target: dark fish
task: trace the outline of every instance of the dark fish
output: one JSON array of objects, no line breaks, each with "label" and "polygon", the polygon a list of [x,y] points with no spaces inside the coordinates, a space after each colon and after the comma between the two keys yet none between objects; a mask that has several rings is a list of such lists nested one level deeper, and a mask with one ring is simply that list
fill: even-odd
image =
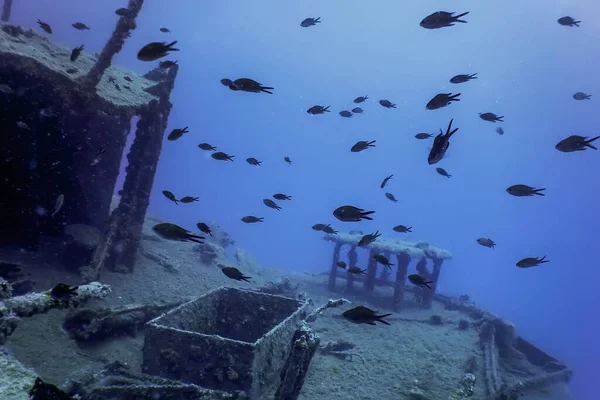
[{"label": "dark fish", "polygon": [[339,261],[336,263],[336,267],[337,266],[341,268],[345,269],[347,268],[347,264],[343,261]]},{"label": "dark fish", "polygon": [[534,196],[534,195],[545,196],[545,194],[540,192],[547,189],[543,188],[537,189],[527,185],[522,184],[519,184],[508,187],[506,190],[511,195],[519,197]]},{"label": "dark fish", "polygon": [[369,220],[374,219],[368,215],[375,213],[375,211],[366,211],[363,209],[348,205],[347,205],[336,208],[332,214],[339,220],[345,222],[358,222],[364,219]]},{"label": "dark fish", "polygon": [[66,301],[78,295],[77,290],[78,290],[78,286],[71,287],[63,283],[59,283],[51,290],[50,294],[53,299],[60,301]]},{"label": "dark fish", "polygon": [[221,84],[228,87],[230,90],[235,91],[240,91],[241,89],[235,85],[233,81],[231,79],[225,78],[220,80]]},{"label": "dark fish", "polygon": [[381,315],[377,315],[377,312],[363,306],[358,306],[354,308],[346,311],[342,315],[343,317],[351,322],[358,324],[363,324],[376,325],[375,322],[380,322],[387,325],[391,325],[386,321],[382,319],[393,314],[390,313]]},{"label": "dark fish", "polygon": [[264,218],[260,217],[250,216],[246,216],[242,218],[241,217],[242,222],[247,223],[252,223],[263,222]]},{"label": "dark fish", "polygon": [[308,27],[318,24],[316,23],[321,23],[320,18],[321,17],[316,17],[318,18],[307,18],[303,20],[300,24],[301,27]]},{"label": "dark fish", "polygon": [[179,200],[179,202],[184,203],[190,203],[199,201],[199,197],[185,196]]},{"label": "dark fish", "polygon": [[365,274],[367,271],[366,269],[364,270],[356,266],[352,266],[353,267],[349,267],[347,270],[349,273],[361,275],[361,274]]},{"label": "dark fish", "polygon": [[128,76],[124,76],[124,77],[123,79],[129,82],[133,82],[132,78],[131,78]]},{"label": "dark fish", "polygon": [[69,74],[73,74],[78,72],[78,69],[76,68],[70,68],[65,71],[66,72]]},{"label": "dark fish", "polygon": [[464,83],[470,80],[477,79],[476,75],[478,74],[476,73],[472,74],[461,74],[457,75],[450,79],[450,82],[455,84]]},{"label": "dark fish", "polygon": [[179,49],[173,47],[178,41],[174,41],[168,44],[165,42],[153,42],[146,45],[138,52],[137,56],[138,60],[145,61],[154,61],[159,59],[168,55],[170,51],[179,51]]},{"label": "dark fish", "polygon": [[573,18],[569,16],[565,16],[558,19],[557,22],[561,25],[565,26],[574,27],[574,26],[579,27],[579,23],[582,21],[577,21]]},{"label": "dark fish", "polygon": [[119,91],[121,91],[121,89],[119,85],[117,84],[113,85],[115,86],[115,90],[116,89]]},{"label": "dark fish", "polygon": [[502,127],[497,127],[496,129],[496,133],[498,133],[500,135],[504,135],[504,131]]},{"label": "dark fish", "polygon": [[533,257],[525,258],[517,262],[516,265],[517,267],[524,268],[534,267],[539,265],[543,263],[547,263],[551,261],[550,260],[546,260],[546,256],[544,256],[540,258]]},{"label": "dark fish", "polygon": [[334,229],[329,225],[331,224],[328,224],[322,227],[322,231],[328,234],[338,234],[338,231]]},{"label": "dark fish", "polygon": [[316,231],[322,231],[324,228],[325,227],[329,225],[330,224],[324,225],[326,224],[320,224],[320,223],[312,226],[312,229]]},{"label": "dark fish", "polygon": [[485,112],[487,113],[479,113],[480,118],[483,120],[490,122],[495,122],[499,121],[500,122],[504,122],[503,120],[504,116],[497,116],[496,114],[489,112]]},{"label": "dark fish", "polygon": [[352,109],[352,113],[359,114],[363,113],[363,109],[359,107],[356,107]]},{"label": "dark fish", "polygon": [[350,111],[344,110],[339,112],[339,115],[346,118],[350,118],[352,117],[352,113]]},{"label": "dark fish", "polygon": [[430,100],[426,105],[426,109],[433,110],[445,107],[452,103],[452,102],[459,101],[458,97],[461,93],[456,94],[452,95],[452,93],[439,93]]},{"label": "dark fish", "polygon": [[391,178],[392,180],[393,175],[394,174],[390,175],[385,178],[384,179],[379,187],[383,189],[389,181]]},{"label": "dark fish", "polygon": [[174,61],[166,60],[167,61],[162,61],[159,63],[159,67],[165,69],[167,69],[176,65],[178,61]]},{"label": "dark fish", "polygon": [[165,190],[163,190],[162,193],[167,199],[173,202],[178,205],[179,201],[180,200],[177,200],[175,196],[172,192]]},{"label": "dark fish", "polygon": [[460,18],[470,13],[467,12],[454,16],[454,12],[439,11],[434,13],[433,13],[426,17],[420,22],[420,26],[427,29],[437,29],[445,27],[454,26],[455,21],[456,22],[464,23],[468,22],[460,19]]},{"label": "dark fish", "polygon": [[359,104],[363,102],[370,97],[367,96],[369,95],[364,95],[366,96],[360,96],[354,99],[353,102],[357,104]]},{"label": "dark fish", "polygon": [[87,30],[91,30],[90,29],[86,24],[79,22],[77,22],[72,24],[73,28],[74,28],[81,31]]},{"label": "dark fish", "polygon": [[379,254],[375,254],[373,257],[377,262],[389,268],[390,268],[395,265],[391,263],[390,263],[388,259],[383,255]]},{"label": "dark fish", "polygon": [[441,131],[435,138],[433,145],[428,156],[428,161],[429,165],[435,164],[441,160],[445,155],[450,143],[449,138],[460,128],[456,128],[453,130],[451,130],[453,120],[452,118],[444,135]]},{"label": "dark fish", "polygon": [[261,166],[262,162],[256,159],[256,158],[251,157],[246,159],[247,163],[249,163],[251,165],[257,166]]},{"label": "dark fish", "polygon": [[75,62],[80,55],[84,48],[84,44],[80,46],[73,49],[70,56],[70,60],[73,62]]},{"label": "dark fish", "polygon": [[112,76],[108,77],[108,82],[111,83],[115,83],[116,81],[117,80],[113,77]]},{"label": "dark fish", "polygon": [[417,274],[412,274],[407,276],[410,282],[417,286],[422,287],[426,287],[430,289],[432,288],[428,285],[434,281],[428,281],[419,275]]},{"label": "dark fish", "polygon": [[225,161],[235,161],[232,159],[236,156],[232,155],[229,155],[223,152],[216,152],[211,154],[211,157],[216,160]]},{"label": "dark fish", "polygon": [[161,223],[156,225],[152,228],[155,233],[164,239],[178,241],[189,241],[202,244],[205,238],[200,236],[195,235],[191,233],[185,229],[177,225],[169,223]]},{"label": "dark fish", "polygon": [[313,106],[307,110],[307,113],[314,115],[322,114],[326,112],[330,112],[329,109],[330,106],[325,106],[315,105]]},{"label": "dark fish", "polygon": [[411,233],[412,231],[412,227],[407,227],[403,225],[398,225],[393,228],[393,229],[395,232],[404,233]]},{"label": "dark fish", "polygon": [[215,151],[216,149],[217,148],[207,143],[202,143],[198,145],[199,148],[203,150],[211,151]]},{"label": "dark fish", "polygon": [[375,140],[371,141],[359,141],[351,147],[351,152],[359,152],[365,150],[370,147],[375,147],[374,143],[377,141]]},{"label": "dark fish", "polygon": [[223,267],[221,269],[225,276],[226,276],[231,279],[239,281],[243,281],[248,282],[251,278],[248,276],[244,276],[243,273],[236,268],[234,267]]},{"label": "dark fish", "polygon": [[202,232],[211,236],[212,236],[212,232],[210,228],[206,223],[200,222],[198,223],[197,224],[197,228]]},{"label": "dark fish", "polygon": [[292,163],[292,159],[291,161],[290,157],[286,157],[288,156],[284,157],[284,159],[287,163],[291,165]]},{"label": "dark fish", "polygon": [[291,196],[286,195],[281,193],[276,193],[278,194],[274,194],[273,197],[274,198],[278,200],[291,200]]},{"label": "dark fish", "polygon": [[271,90],[275,88],[264,86],[258,82],[248,78],[240,78],[233,81],[233,85],[242,91],[254,93],[260,93],[262,92],[272,94]]},{"label": "dark fish", "polygon": [[60,389],[55,385],[43,382],[41,378],[37,377],[33,386],[29,392],[29,400],[74,400],[75,398],[69,395]]},{"label": "dark fish", "polygon": [[379,103],[382,106],[386,108],[396,108],[396,104],[393,103],[388,100],[387,100],[383,99],[385,100],[380,100]]},{"label": "dark fish", "polygon": [[573,96],[574,99],[577,100],[584,100],[592,98],[590,97],[592,96],[582,92],[576,92]]},{"label": "dark fish", "polygon": [[392,193],[386,192],[385,194],[386,198],[387,198],[392,201],[396,203],[397,201],[398,203],[398,201]]},{"label": "dark fish", "polygon": [[46,33],[51,34],[52,34],[52,29],[50,25],[49,24],[38,19],[37,22],[37,23]]},{"label": "dark fish", "polygon": [[168,28],[164,27],[162,27],[161,29],[160,27],[160,32],[166,33],[170,33],[171,32]]},{"label": "dark fish", "polygon": [[558,150],[562,152],[569,152],[582,151],[591,148],[595,150],[599,150],[595,146],[590,143],[600,138],[600,136],[597,136],[590,139],[587,137],[576,135],[572,135],[558,142],[555,147]]},{"label": "dark fish", "polygon": [[452,177],[451,176],[445,169],[438,167],[436,169],[437,173],[448,178]]},{"label": "dark fish", "polygon": [[132,15],[132,13],[128,10],[130,9],[124,8],[120,8],[116,10],[115,13],[116,14],[123,17],[131,17]]},{"label": "dark fish", "polygon": [[496,243],[491,239],[487,238],[478,238],[476,242],[482,246],[490,248],[495,248]]},{"label": "dark fish", "polygon": [[174,141],[182,137],[183,135],[184,134],[189,132],[188,130],[188,126],[185,126],[187,127],[173,129],[170,133],[167,138],[170,141]]},{"label": "dark fish", "polygon": [[430,138],[434,136],[433,134],[425,133],[419,133],[415,135],[415,138],[420,139],[426,139]]},{"label": "dark fish", "polygon": [[375,233],[371,234],[367,234],[362,237],[358,242],[358,246],[366,246],[374,242],[378,238],[382,235],[377,230]]},{"label": "dark fish", "polygon": [[273,200],[269,199],[263,199],[263,202],[267,207],[278,210],[281,210],[281,207],[276,204]]}]

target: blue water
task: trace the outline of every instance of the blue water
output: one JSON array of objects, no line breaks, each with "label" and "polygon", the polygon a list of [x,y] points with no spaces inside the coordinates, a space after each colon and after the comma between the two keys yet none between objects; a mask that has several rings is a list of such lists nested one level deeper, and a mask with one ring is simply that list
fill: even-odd
[{"label": "blue water", "polygon": [[[142,74],[157,65],[136,60],[137,50],[149,42],[178,40],[180,69],[168,129],[190,126],[190,133],[174,143],[165,140],[149,212],[194,231],[196,223],[216,221],[265,266],[319,272],[330,267],[332,246],[310,227],[316,223],[330,223],[338,230],[358,229],[411,240],[424,240],[452,252],[454,259],[444,265],[440,282],[443,293],[468,294],[477,302],[514,322],[523,336],[576,370],[571,385],[576,399],[595,399],[600,391],[598,329],[598,218],[600,152],[559,153],[553,145],[568,135],[598,136],[600,89],[600,26],[597,22],[600,4],[593,2],[531,0],[527,2],[433,1],[234,1],[203,1],[147,1],[138,19],[138,28],[114,61]],[[126,1],[34,0],[15,4],[11,22],[36,29],[37,17],[53,25],[55,39],[72,47],[84,43],[86,51],[101,51],[117,20],[114,9],[126,6]],[[440,177],[426,161],[431,141],[416,141],[415,133],[444,130],[452,117],[459,130],[452,139],[447,158],[436,165],[447,169],[453,178]],[[437,10],[468,12],[467,23],[438,30],[421,29],[419,20]],[[223,78],[249,77],[275,89],[274,95],[232,92],[218,82]],[[376,211],[374,222],[344,223],[335,220],[331,211],[345,203]],[[462,92],[461,101],[433,112],[425,109],[426,102],[438,92]],[[505,188],[518,183],[547,188],[545,197],[518,198],[507,195]],[[236,157],[234,163],[216,161],[196,146],[205,141]],[[279,192],[293,196],[280,212],[265,207],[261,200]],[[351,100],[367,93],[364,114],[345,120],[337,112],[355,107]],[[179,196],[200,196],[200,203],[175,206],[160,194],[165,188]],[[537,268],[519,269],[514,265],[520,258],[545,256],[552,261]],[[480,120],[478,112],[492,112],[505,117],[503,137],[494,132],[498,125]],[[448,81],[455,74],[478,72],[478,79],[457,86]],[[395,174],[388,188],[400,201],[391,203],[378,185],[388,174]],[[359,153],[348,151],[357,140],[377,140],[375,148]],[[567,14],[583,21],[578,29],[560,26],[556,20]],[[305,111],[315,104],[332,106],[330,114],[310,116]],[[247,214],[266,218],[264,224],[244,225],[239,219]],[[298,26],[305,17],[321,17],[322,24],[304,29]],[[414,233],[402,236],[390,230],[396,224],[412,225]],[[488,236],[498,243],[495,250],[481,247],[474,240]],[[591,101],[575,101],[571,96],[579,90],[593,95]],[[78,33],[70,25],[77,21],[85,22],[92,30]],[[397,109],[385,109],[376,102],[382,98],[397,103]],[[243,161],[251,156],[264,162],[256,168]],[[158,31],[163,25],[173,32],[167,35]],[[282,157],[289,156],[294,162],[287,166]]]}]

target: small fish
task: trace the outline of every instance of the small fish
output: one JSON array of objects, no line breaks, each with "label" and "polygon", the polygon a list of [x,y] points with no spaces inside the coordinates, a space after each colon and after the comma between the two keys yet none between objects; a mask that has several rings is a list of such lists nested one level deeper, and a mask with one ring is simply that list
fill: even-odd
[{"label": "small fish", "polygon": [[359,114],[363,113],[363,109],[359,107],[356,107],[352,109],[352,113]]},{"label": "small fish", "polygon": [[379,187],[383,189],[389,181],[389,180],[393,178],[393,174],[391,175],[390,175],[385,178],[384,179]]},{"label": "small fish", "polygon": [[171,32],[168,28],[164,27],[162,27],[161,29],[160,27],[160,32],[166,33],[170,33]]},{"label": "small fish", "polygon": [[55,202],[55,203],[51,217],[54,217],[61,209],[64,204],[64,195],[62,194],[60,194],[57,198]]},{"label": "small fish", "polygon": [[362,237],[358,242],[358,246],[367,246],[375,241],[377,241],[375,240],[381,236],[381,235],[382,234],[377,231],[375,233],[371,234],[367,234]]},{"label": "small fish", "polygon": [[89,28],[86,24],[79,22],[77,22],[72,24],[72,27],[78,30],[82,31],[86,30],[90,30],[90,26]]},{"label": "small fish", "polygon": [[322,231],[328,234],[338,234],[338,231],[334,229],[329,225],[331,224],[326,224],[328,225],[323,226]]},{"label": "small fish", "polygon": [[591,99],[591,95],[585,94],[587,93],[580,92],[576,92],[572,97],[576,100],[587,100]]},{"label": "small fish", "polygon": [[351,152],[359,152],[367,149],[370,147],[375,147],[375,144],[376,140],[371,140],[373,141],[359,141],[352,146],[351,148]]},{"label": "small fish", "polygon": [[415,138],[420,139],[426,139],[430,138],[434,136],[433,134],[425,133],[419,133],[415,135]]},{"label": "small fish", "polygon": [[267,207],[278,210],[281,210],[281,207],[276,204],[273,200],[269,199],[263,199],[263,202]]},{"label": "small fish", "polygon": [[558,19],[557,21],[560,25],[572,27],[579,27],[579,25],[581,22],[582,21],[578,21],[573,18],[569,16],[565,16]]},{"label": "small fish", "polygon": [[78,286],[71,287],[68,285],[61,283],[59,283],[51,290],[50,295],[53,299],[60,301],[66,301],[78,295],[77,290],[78,290]]},{"label": "small fish", "polygon": [[165,190],[163,190],[162,193],[167,199],[173,202],[178,206],[179,200],[177,200],[175,196],[172,192]]},{"label": "small fish", "polygon": [[185,126],[187,127],[173,129],[169,134],[167,138],[170,141],[174,141],[182,137],[184,134],[189,132],[188,130],[188,126]]},{"label": "small fish", "polygon": [[590,139],[587,137],[576,135],[572,135],[558,142],[555,147],[558,150],[562,152],[569,152],[582,151],[591,148],[595,150],[599,150],[595,146],[590,143],[600,138],[600,136],[597,136]]},{"label": "small fish", "polygon": [[273,94],[272,90],[275,88],[264,86],[260,83],[254,80],[247,78],[240,78],[233,81],[233,85],[238,89],[245,92],[255,93],[259,93],[264,92],[264,93]]},{"label": "small fish", "polygon": [[168,44],[165,42],[153,42],[146,45],[138,52],[137,56],[138,60],[143,61],[154,61],[159,59],[168,55],[170,51],[179,51],[179,49],[173,47],[178,41],[174,41]]},{"label": "small fish", "polygon": [[84,45],[81,45],[81,46],[74,48],[71,53],[70,58],[71,62],[75,62],[80,55],[84,48]]},{"label": "small fish", "polygon": [[110,76],[109,78],[108,76],[108,82],[111,83],[116,83],[116,79],[114,77]]},{"label": "small fish", "polygon": [[229,155],[223,152],[216,152],[211,154],[211,157],[216,160],[223,161],[235,161],[232,159],[236,156],[232,155]]},{"label": "small fish", "polygon": [[162,238],[167,240],[180,241],[189,241],[201,244],[203,243],[204,237],[195,235],[191,233],[185,229],[177,225],[169,223],[161,223],[156,225],[152,228],[154,232]]},{"label": "small fish", "polygon": [[344,110],[339,112],[339,115],[346,118],[350,118],[352,117],[352,113],[350,111]]},{"label": "small fish", "polygon": [[166,61],[162,61],[159,63],[159,67],[163,69],[167,69],[172,67],[176,65],[178,61],[174,61],[164,60]]},{"label": "small fish", "polygon": [[263,222],[264,220],[264,218],[260,217],[250,216],[246,216],[242,218],[241,217],[242,222],[247,223],[252,223]]},{"label": "small fish", "polygon": [[0,92],[4,94],[10,95],[11,94],[14,92],[12,88],[8,85],[4,84],[0,84]]},{"label": "small fish", "polygon": [[427,103],[426,108],[428,110],[434,110],[439,109],[445,107],[449,105],[453,102],[460,101],[459,97],[461,93],[454,94],[450,93],[440,93],[436,95]]},{"label": "small fish", "polygon": [[129,82],[133,82],[133,79],[128,76],[124,76],[123,79]]},{"label": "small fish", "polygon": [[16,124],[18,128],[25,130],[30,130],[29,126],[24,122],[20,121],[17,121]]},{"label": "small fish", "polygon": [[179,200],[179,202],[184,203],[188,203],[197,202],[199,201],[199,197],[185,196]]},{"label": "small fish", "polygon": [[78,72],[78,69],[76,68],[70,68],[65,71],[65,72],[69,74],[73,74]]},{"label": "small fish", "polygon": [[276,193],[278,194],[274,194],[272,197],[278,200],[291,200],[291,196],[286,195],[281,193]]},{"label": "small fish", "polygon": [[300,23],[301,28],[302,27],[308,27],[316,25],[317,23],[321,23],[320,18],[321,17],[317,17],[315,18],[310,17],[305,19]]},{"label": "small fish", "polygon": [[225,276],[226,276],[231,279],[239,281],[243,281],[248,282],[252,278],[248,276],[244,276],[243,273],[236,268],[234,267],[222,267],[221,269]]},{"label": "small fish", "polygon": [[432,288],[428,285],[434,282],[432,281],[428,281],[419,275],[417,274],[412,274],[407,276],[410,282],[417,286],[422,287],[426,287],[430,289]]},{"label": "small fish", "polygon": [[352,266],[353,267],[349,267],[347,270],[349,273],[361,275],[361,274],[365,274],[367,271],[366,269],[364,270],[356,266]]},{"label": "small fish", "polygon": [[479,115],[482,120],[495,123],[496,122],[504,122],[503,120],[504,116],[497,116],[496,114],[489,112],[485,112],[487,113],[479,113]]},{"label": "small fish", "polygon": [[335,264],[340,268],[345,269],[347,268],[347,264],[343,261],[339,261]]},{"label": "small fish", "polygon": [[122,86],[126,89],[131,91],[132,90],[130,86],[126,85]]},{"label": "small fish", "polygon": [[52,29],[50,25],[49,24],[38,19],[37,22],[37,23],[46,33],[51,34],[52,34]]},{"label": "small fish", "polygon": [[98,151],[96,152],[95,156],[90,163],[91,166],[97,165],[102,159],[107,150],[103,147],[100,147]]},{"label": "small fish", "polygon": [[377,262],[389,268],[390,268],[395,265],[391,263],[390,263],[388,259],[383,255],[379,254],[375,254],[373,257]]},{"label": "small fish", "polygon": [[197,228],[202,232],[211,236],[212,236],[212,232],[210,228],[206,223],[200,222],[198,223],[197,224]]},{"label": "small fish", "polygon": [[357,104],[363,103],[365,101],[369,98],[368,95],[363,95],[365,96],[360,96],[354,99],[353,102]]},{"label": "small fish", "polygon": [[482,246],[494,249],[496,244],[492,239],[486,238],[478,238],[476,242]]},{"label": "small fish", "polygon": [[436,29],[453,26],[455,22],[464,23],[468,22],[460,19],[470,13],[469,12],[465,12],[458,15],[454,16],[454,12],[439,11],[431,14],[426,17],[420,22],[420,26],[426,29]]},{"label": "small fish", "polygon": [[382,106],[386,108],[396,108],[396,104],[393,103],[388,100],[384,99],[385,100],[380,100],[379,103]]},{"label": "small fish", "polygon": [[386,198],[387,198],[393,202],[397,203],[398,201],[392,193],[386,192],[385,194]]},{"label": "small fish", "polygon": [[366,307],[362,306],[358,306],[344,312],[343,312],[342,316],[351,322],[358,324],[363,324],[376,325],[375,322],[380,322],[387,325],[391,325],[386,321],[382,319],[393,314],[390,313],[381,315],[377,315],[377,312]]},{"label": "small fish", "polygon": [[248,164],[256,166],[261,166],[262,162],[256,159],[257,158],[249,157],[251,158],[247,158],[246,160]]},{"label": "small fish", "polygon": [[120,8],[115,11],[115,13],[116,15],[124,17],[128,17],[132,16],[132,13],[126,8]]},{"label": "small fish", "polygon": [[324,227],[328,226],[330,224],[326,224],[328,225],[318,223],[312,226],[312,229],[316,231],[323,231]]},{"label": "small fish", "polygon": [[550,260],[546,260],[546,256],[544,256],[540,258],[533,257],[525,258],[521,260],[516,263],[516,266],[522,268],[528,268],[537,266],[543,263],[547,263],[551,261]]},{"label": "small fish", "polygon": [[211,145],[207,143],[202,143],[198,145],[199,148],[203,150],[211,151],[215,151],[216,149],[216,147]]},{"label": "small fish", "polygon": [[412,233],[412,227],[407,227],[403,225],[398,225],[393,228],[393,229],[395,232],[402,233]]},{"label": "small fish", "polygon": [[312,115],[324,114],[326,112],[330,112],[329,110],[330,106],[328,106],[314,105],[307,110],[307,114],[308,113]]},{"label": "small fish", "polygon": [[433,145],[428,156],[428,164],[431,165],[436,163],[440,161],[445,155],[450,143],[449,138],[450,140],[451,136],[459,130],[459,128],[455,128],[454,130],[451,130],[453,120],[452,118],[444,135],[442,132],[435,137]]},{"label": "small fish", "polygon": [[119,91],[121,91],[121,89],[119,85],[118,84],[114,84],[115,89]]},{"label": "small fish", "polygon": [[452,177],[451,176],[446,170],[440,167],[437,167],[436,170],[439,175],[444,176],[448,178]]},{"label": "small fish", "polygon": [[517,197],[524,197],[537,195],[540,196],[545,196],[545,193],[539,193],[547,189],[543,188],[537,189],[527,185],[521,184],[512,185],[505,190],[510,194]]},{"label": "small fish", "polygon": [[375,211],[366,211],[363,209],[349,205],[345,205],[337,208],[332,214],[339,220],[345,222],[358,222],[364,219],[369,220],[374,219],[368,215],[375,213]]},{"label": "small fish", "polygon": [[286,157],[288,156],[284,157],[284,159],[287,163],[291,165],[292,163],[292,159],[291,161],[290,157]]},{"label": "small fish", "polygon": [[502,127],[497,127],[495,131],[496,131],[496,133],[500,135],[504,135],[504,131]]},{"label": "small fish", "polygon": [[478,74],[476,73],[472,74],[461,74],[457,75],[450,79],[450,82],[454,84],[464,83],[474,79],[477,79],[476,75]]}]

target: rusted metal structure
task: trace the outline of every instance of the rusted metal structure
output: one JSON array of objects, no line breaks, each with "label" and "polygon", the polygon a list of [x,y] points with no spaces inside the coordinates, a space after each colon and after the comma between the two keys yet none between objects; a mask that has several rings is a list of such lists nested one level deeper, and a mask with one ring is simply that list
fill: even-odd
[{"label": "rusted metal structure", "polygon": [[[416,265],[417,273],[427,280],[433,281],[431,289],[420,289],[422,304],[426,307],[430,307],[441,271],[443,261],[452,257],[448,251],[432,246],[425,242],[409,242],[380,237],[375,242],[363,247],[368,253],[368,262],[366,275],[358,275],[347,272],[337,266],[337,262],[341,260],[342,248],[348,247],[347,254],[348,266],[355,266],[358,258],[358,244],[363,235],[359,233],[339,233],[337,234],[326,234],[323,239],[334,242],[333,258],[329,276],[328,289],[333,292],[336,288],[336,282],[338,277],[346,279],[346,291],[355,291],[354,281],[363,281],[363,294],[371,294],[376,286],[388,286],[393,287],[394,291],[392,303],[392,308],[396,310],[403,308],[409,264],[414,259],[419,260]],[[392,269],[377,263],[373,256],[377,254],[381,254],[387,257],[390,262],[395,263],[396,273],[395,280],[389,280]],[[427,260],[432,260],[432,271],[427,268]],[[382,269],[378,277],[378,268]]]}]

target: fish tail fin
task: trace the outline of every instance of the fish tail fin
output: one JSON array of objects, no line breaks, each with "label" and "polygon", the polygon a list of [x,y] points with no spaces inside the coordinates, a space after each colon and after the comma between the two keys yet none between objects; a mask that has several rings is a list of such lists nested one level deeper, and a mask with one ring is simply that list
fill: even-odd
[{"label": "fish tail fin", "polygon": [[573,24],[578,27],[579,27],[579,23],[581,23],[581,21],[574,21]]},{"label": "fish tail fin", "polygon": [[467,21],[461,20],[460,19],[460,18],[465,16],[469,14],[469,12],[464,12],[466,13],[463,13],[453,17],[454,22],[467,23]]},{"label": "fish tail fin", "polygon": [[504,122],[503,120],[504,116],[500,116],[496,118],[497,121]]},{"label": "fish tail fin", "polygon": [[446,178],[450,178],[453,176],[449,174],[445,175],[448,177]]},{"label": "fish tail fin", "polygon": [[275,88],[271,87],[265,87],[261,86],[260,89],[260,91],[265,92],[270,94],[274,94],[269,90],[273,90]]},{"label": "fish tail fin", "polygon": [[177,42],[178,41],[173,41],[173,42],[167,45],[166,44],[166,49],[167,47],[168,51],[178,51],[180,50],[176,48],[172,48],[172,46],[174,46]]},{"label": "fish tail fin", "polygon": [[250,281],[251,277],[247,276],[243,276],[239,279],[244,281],[250,283]]},{"label": "fish tail fin", "polygon": [[75,287],[70,287],[69,290],[70,293],[76,294],[79,287],[80,286],[73,286]]},{"label": "fish tail fin", "polygon": [[461,93],[457,93],[457,94],[450,96],[449,97],[450,100],[455,101],[460,101],[460,99],[456,98],[461,95]]},{"label": "fish tail fin", "polygon": [[584,145],[591,148],[595,150],[597,150],[599,149],[594,146],[590,143],[600,138],[600,136],[597,136],[593,138],[588,140],[585,140]]},{"label": "fish tail fin", "polygon": [[469,78],[472,79],[477,79],[477,73],[476,73],[469,75]]},{"label": "fish tail fin", "polygon": [[433,283],[433,281],[427,281],[425,282],[424,283],[424,287],[425,285],[428,289],[432,289],[431,286],[428,285],[431,283]]},{"label": "fish tail fin", "polygon": [[545,188],[541,188],[539,189],[535,189],[533,194],[541,196],[545,196],[545,194],[540,192],[542,192],[543,191],[547,189]]},{"label": "fish tail fin", "polygon": [[546,255],[545,255],[538,260],[538,264],[545,263],[547,263],[551,261],[546,259]]},{"label": "fish tail fin", "polygon": [[382,323],[387,325],[391,325],[390,323],[382,319],[389,316],[393,314],[389,313],[388,314],[378,315],[375,316],[377,320],[378,321]]},{"label": "fish tail fin", "polygon": [[314,21],[316,23],[321,23],[320,18],[321,17],[317,17]]},{"label": "fish tail fin", "polygon": [[368,211],[366,212],[362,212],[361,214],[361,218],[369,220],[373,220],[372,219],[369,215],[375,213],[375,211]]},{"label": "fish tail fin", "polygon": [[196,243],[203,244],[204,237],[190,234],[186,236],[187,240],[191,241]]}]

